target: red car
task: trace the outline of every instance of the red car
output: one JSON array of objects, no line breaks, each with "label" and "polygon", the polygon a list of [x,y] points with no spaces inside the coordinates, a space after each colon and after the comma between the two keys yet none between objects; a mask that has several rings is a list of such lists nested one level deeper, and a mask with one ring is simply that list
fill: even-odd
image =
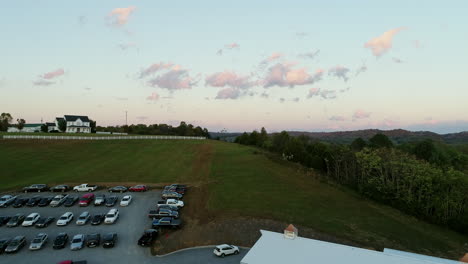
[{"label": "red car", "polygon": [[93,199],[94,201],[95,195],[92,193],[88,193],[84,195],[80,198],[79,202],[79,206],[87,206],[92,203]]},{"label": "red car", "polygon": [[145,185],[135,185],[137,186],[133,186],[129,188],[129,191],[134,192],[144,192],[148,190],[147,186]]}]

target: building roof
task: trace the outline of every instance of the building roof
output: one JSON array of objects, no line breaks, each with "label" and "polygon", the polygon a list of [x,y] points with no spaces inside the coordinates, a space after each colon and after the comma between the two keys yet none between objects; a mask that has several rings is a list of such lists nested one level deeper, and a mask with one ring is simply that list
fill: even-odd
[{"label": "building roof", "polygon": [[49,126],[55,126],[55,123],[51,122],[46,122],[46,125]]},{"label": "building roof", "polygon": [[416,258],[434,263],[454,264],[460,264],[458,261],[445,259],[430,256],[408,252],[391,249],[385,248],[383,252],[386,254],[404,256],[409,257]]},{"label": "building roof", "polygon": [[64,118],[60,117],[56,117],[57,122],[58,121],[63,120],[66,120]]},{"label": "building roof", "polygon": [[78,119],[79,119],[84,122],[90,122],[88,116],[84,116],[70,115],[66,115],[64,116],[66,121],[72,121],[72,122],[77,120]]},{"label": "building roof", "polygon": [[25,126],[23,127],[38,127],[42,126],[42,123],[28,123],[23,125]]},{"label": "building roof", "polygon": [[318,263],[337,264],[341,264],[345,263],[358,264],[420,264],[451,263],[437,260],[447,260],[437,258],[425,259],[410,255],[394,254],[359,248],[317,240],[299,237],[292,239],[286,239],[282,233],[279,233],[261,230],[262,235],[260,238],[241,261],[240,264],[258,264],[262,263],[277,264],[289,263],[302,264]]}]

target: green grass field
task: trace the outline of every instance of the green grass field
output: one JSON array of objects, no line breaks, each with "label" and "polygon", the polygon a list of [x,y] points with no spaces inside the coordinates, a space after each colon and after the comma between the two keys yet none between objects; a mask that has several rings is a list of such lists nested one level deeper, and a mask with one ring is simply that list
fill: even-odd
[{"label": "green grass field", "polygon": [[197,185],[207,184],[209,188],[208,209],[226,214],[265,217],[310,227],[316,230],[376,248],[385,247],[407,250],[421,253],[455,258],[464,253],[463,245],[468,238],[449,230],[417,220],[398,211],[362,198],[352,191],[342,187],[336,187],[322,182],[311,173],[307,174],[297,165],[269,158],[254,148],[209,140],[201,141],[126,140],[104,141],[64,141],[0,140],[1,191],[16,188],[35,183],[87,182],[127,182],[160,183],[179,182]]}]

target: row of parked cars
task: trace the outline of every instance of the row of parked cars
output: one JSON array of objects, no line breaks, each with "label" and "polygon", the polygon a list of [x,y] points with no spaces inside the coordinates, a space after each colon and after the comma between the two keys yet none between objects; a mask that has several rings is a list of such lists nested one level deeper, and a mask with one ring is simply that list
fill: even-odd
[{"label": "row of parked cars", "polygon": [[[12,217],[8,216],[0,216],[0,226],[13,227],[21,226],[25,227],[29,227],[34,226],[38,228],[43,228],[48,226],[55,221],[56,217],[43,217],[38,213],[32,213],[26,216],[24,214],[18,213]],[[111,209],[105,214],[97,213],[99,214],[92,215],[87,211],[81,213],[78,217],[76,221],[76,225],[86,225],[89,221],[91,225],[98,225],[102,223],[109,224],[114,224],[119,217],[119,210],[115,208]],[[74,220],[74,214],[71,212],[66,212],[57,219],[56,224],[58,226],[65,226]]]},{"label": "row of parked cars", "polygon": [[[81,206],[89,206],[93,201],[95,206],[104,205],[111,207],[117,203],[119,198],[115,195],[106,196],[105,194],[94,195],[94,193],[88,193],[80,197],[76,196],[67,194],[61,194],[54,196],[41,196],[37,195],[32,197],[24,197],[9,195],[5,195],[0,198],[0,207],[6,207],[11,206],[17,208],[25,206],[32,207],[37,206],[42,207],[46,206],[57,207],[63,205],[67,207],[73,206],[77,203]],[[128,206],[131,202],[133,198],[132,195],[125,195],[120,202],[120,206]]]},{"label": "row of parked cars", "polygon": [[[86,235],[82,234],[75,234],[71,240],[67,233],[63,232],[56,236],[53,242],[53,249],[63,249],[70,243],[70,250],[79,250],[86,246],[91,248],[100,246],[102,244],[102,248],[111,248],[115,246],[118,237],[116,233],[108,233],[102,236],[98,233],[94,233]],[[21,235],[12,238],[8,238],[0,239],[0,253],[15,253],[22,249],[27,243],[25,236]],[[48,242],[49,238],[48,234],[44,233],[39,233],[30,241],[29,250],[39,250],[45,247]]]},{"label": "row of parked cars", "polygon": [[[72,190],[76,192],[90,192],[94,191],[98,189],[98,185],[92,185],[85,183],[73,187],[73,188],[68,185],[63,184],[52,187],[49,188],[47,184],[34,184],[23,188],[22,191],[26,193],[31,192],[48,192],[46,191],[55,192],[66,192]],[[143,192],[148,190],[148,187],[145,185],[137,185],[130,187],[120,186],[116,186],[108,188],[108,192],[124,192],[128,191],[133,192]]]}]

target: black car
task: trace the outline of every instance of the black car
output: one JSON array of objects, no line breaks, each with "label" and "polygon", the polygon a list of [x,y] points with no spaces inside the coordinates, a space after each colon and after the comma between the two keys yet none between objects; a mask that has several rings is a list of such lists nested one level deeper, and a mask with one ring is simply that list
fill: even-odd
[{"label": "black car", "polygon": [[4,251],[11,239],[6,238],[2,238],[1,240],[0,238],[0,254],[4,252]]},{"label": "black car", "polygon": [[21,225],[25,218],[25,216],[24,214],[18,213],[9,220],[7,224],[7,227],[15,227]]},{"label": "black car", "polygon": [[56,185],[58,186],[51,187],[50,190],[52,192],[66,192],[70,190],[70,187],[67,185]]},{"label": "black car", "polygon": [[8,221],[12,218],[9,216],[0,216],[0,226],[2,226],[7,223],[8,223]]},{"label": "black car", "polygon": [[30,198],[29,199],[26,204],[26,206],[32,207],[37,205],[42,198],[41,196],[34,196]]},{"label": "black car", "polygon": [[143,246],[150,246],[152,243],[156,238],[158,234],[158,231],[154,229],[146,229],[143,234],[138,241],[138,245]]},{"label": "black car", "polygon": [[23,207],[27,203],[29,199],[28,198],[20,197],[21,198],[16,198],[15,202],[13,203],[13,207],[16,208]]},{"label": "black car", "polygon": [[52,196],[47,196],[49,197],[45,197],[41,198],[41,199],[37,205],[40,207],[44,207],[49,205],[53,198]]},{"label": "black car", "polygon": [[67,233],[59,233],[57,237],[55,239],[53,243],[53,249],[61,249],[65,247],[67,245],[69,238]]},{"label": "black car", "polygon": [[173,211],[178,211],[179,209],[180,208],[174,205],[172,205],[160,204],[159,206],[158,204],[158,209],[167,209]]},{"label": "black car", "polygon": [[111,248],[115,246],[117,239],[117,233],[108,233],[104,235],[102,240],[103,248]]},{"label": "black car", "polygon": [[26,241],[25,236],[17,236],[11,240],[6,247],[4,252],[7,253],[15,253],[19,251],[26,243]]},{"label": "black car", "polygon": [[46,227],[56,219],[53,217],[41,217],[37,222],[35,225],[37,228],[42,228]]},{"label": "black car", "polygon": [[48,190],[48,186],[45,184],[33,184],[33,185],[26,187],[23,188],[23,192],[27,193],[28,192],[44,192]]},{"label": "black car", "polygon": [[111,196],[106,198],[106,203],[104,204],[108,207],[111,207],[115,205],[118,199],[118,197],[114,195]]},{"label": "black car", "polygon": [[97,214],[93,216],[91,220],[91,225],[98,225],[102,223],[105,217],[105,214]]},{"label": "black car", "polygon": [[63,204],[66,207],[70,207],[77,203],[77,202],[79,198],[76,196],[69,196],[71,197],[66,198]]},{"label": "black car", "polygon": [[128,188],[124,186],[114,186],[116,187],[112,187],[107,190],[110,192],[118,192],[122,193],[127,191]]},{"label": "black car", "polygon": [[86,239],[86,243],[87,247],[91,247],[90,248],[99,246],[101,241],[100,234],[98,233],[95,233],[87,235]]}]

